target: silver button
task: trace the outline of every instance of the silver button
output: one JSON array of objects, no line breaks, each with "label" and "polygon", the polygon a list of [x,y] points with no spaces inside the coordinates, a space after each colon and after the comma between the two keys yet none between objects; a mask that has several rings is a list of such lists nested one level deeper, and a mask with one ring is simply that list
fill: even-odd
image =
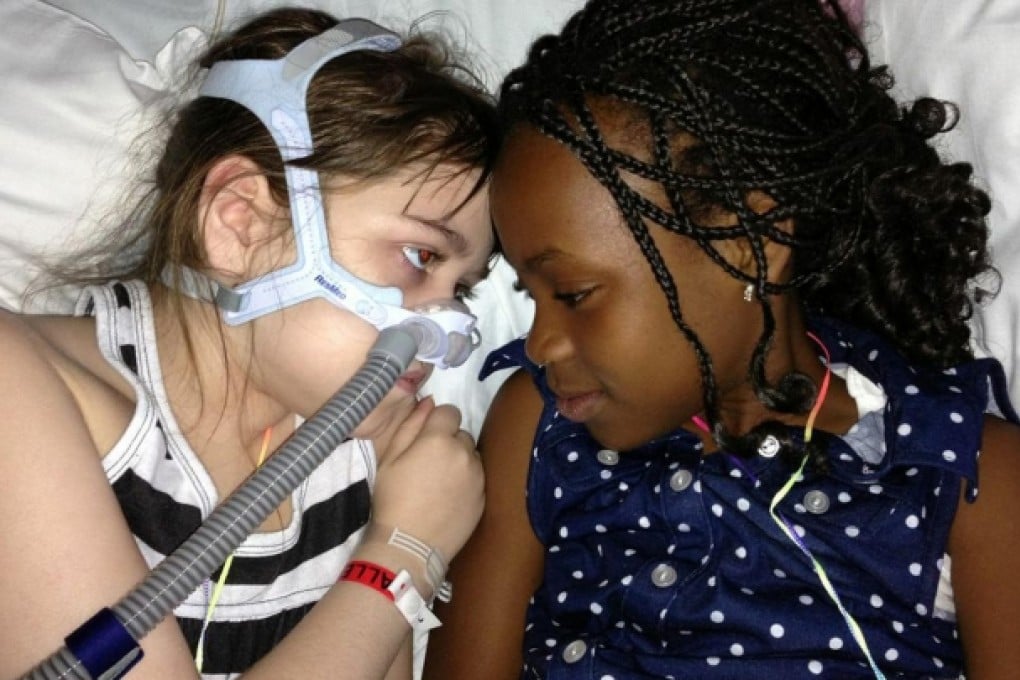
[{"label": "silver button", "polygon": [[823,514],[830,508],[830,500],[825,492],[818,490],[811,490],[804,495],[804,504],[807,510],[814,514]]},{"label": "silver button", "polygon": [[651,576],[652,583],[657,587],[664,588],[671,586],[677,581],[677,573],[675,569],[668,564],[660,564],[653,569]]},{"label": "silver button", "polygon": [[563,660],[567,663],[575,663],[581,660],[585,655],[587,651],[587,646],[584,640],[578,639],[568,644],[564,649],[562,655]]},{"label": "silver button", "polygon": [[619,461],[619,454],[615,450],[603,449],[597,453],[597,460],[604,465],[615,466]]},{"label": "silver button", "polygon": [[674,491],[679,492],[685,490],[690,485],[693,480],[693,474],[688,470],[684,469],[680,469],[672,475],[669,482],[670,488]]},{"label": "silver button", "polygon": [[773,458],[778,454],[781,448],[781,444],[777,438],[773,435],[769,433],[761,443],[758,449],[758,454],[765,458]]}]

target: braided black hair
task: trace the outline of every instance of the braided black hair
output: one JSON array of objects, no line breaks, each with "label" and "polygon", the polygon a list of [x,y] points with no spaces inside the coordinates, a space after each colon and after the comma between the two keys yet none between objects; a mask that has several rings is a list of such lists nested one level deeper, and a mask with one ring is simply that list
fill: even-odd
[{"label": "braided black hair", "polygon": [[[972,311],[973,279],[991,270],[986,246],[988,197],[971,183],[969,164],[944,164],[927,140],[956,123],[952,105],[924,98],[901,110],[888,93],[893,81],[885,68],[873,68],[863,45],[835,1],[806,0],[592,0],[556,35],[536,40],[525,64],[510,73],[502,86],[499,106],[506,129],[525,121],[569,148],[612,196],[666,296],[673,319],[698,356],[706,411],[717,443],[741,455],[752,455],[777,423],[764,423],[743,437],[727,432],[720,421],[712,362],[703,344],[684,319],[675,283],[649,233],[647,221],[688,237],[732,276],[753,286],[763,315],[763,328],[748,373],[759,400],[774,412],[805,413],[813,404],[817,390],[808,376],[792,372],[771,385],[765,375],[765,360],[776,330],[769,295],[796,288],[807,309],[837,317],[882,335],[914,363],[943,368],[970,358],[968,319]],[[647,137],[649,154],[643,160],[608,145],[591,108],[596,101],[605,104]],[[792,278],[780,285],[767,281],[766,239],[794,249]],[[745,238],[754,257],[754,272],[742,272],[721,256],[716,241]],[[624,171],[658,183],[668,207],[634,190],[622,177]],[[773,198],[775,206],[762,215],[747,207],[748,192],[758,190]],[[738,223],[730,228],[707,224],[704,217],[719,208],[735,215]],[[792,218],[795,233],[786,233],[775,224]]]}]

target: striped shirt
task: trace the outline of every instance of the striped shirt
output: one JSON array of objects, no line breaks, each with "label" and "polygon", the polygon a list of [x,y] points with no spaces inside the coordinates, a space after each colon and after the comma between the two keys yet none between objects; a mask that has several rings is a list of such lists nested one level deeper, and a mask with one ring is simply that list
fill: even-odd
[{"label": "striped shirt", "polygon": [[[375,472],[375,458],[370,443],[354,440],[345,442],[292,493],[292,518],[281,531],[251,534],[236,551],[232,567],[205,635],[203,679],[234,678],[272,649],[335,582],[358,543],[370,513],[370,492]],[[104,468],[140,550],[151,569],[195,531],[220,501],[211,477],[182,434],[167,400],[158,361],[152,310],[147,289],[139,282],[117,282],[85,290],[77,313],[95,315],[99,346],[105,357],[134,388],[138,404],[126,430],[103,460]],[[175,615],[194,654],[214,584],[220,575],[218,571],[176,608]]]}]

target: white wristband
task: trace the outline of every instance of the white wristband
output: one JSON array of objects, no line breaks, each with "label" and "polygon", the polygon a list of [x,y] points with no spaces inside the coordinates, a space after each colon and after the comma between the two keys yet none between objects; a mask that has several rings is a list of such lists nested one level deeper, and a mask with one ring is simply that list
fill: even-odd
[{"label": "white wristband", "polygon": [[388,544],[400,548],[417,556],[425,565],[425,575],[433,589],[434,595],[444,602],[449,602],[452,597],[452,584],[445,580],[447,568],[445,560],[439,550],[402,531],[398,527],[394,527],[387,540]]},{"label": "white wristband", "polygon": [[414,585],[413,579],[407,570],[400,570],[386,589],[392,594],[397,608],[415,632],[425,632],[441,625],[441,623],[428,606]]}]

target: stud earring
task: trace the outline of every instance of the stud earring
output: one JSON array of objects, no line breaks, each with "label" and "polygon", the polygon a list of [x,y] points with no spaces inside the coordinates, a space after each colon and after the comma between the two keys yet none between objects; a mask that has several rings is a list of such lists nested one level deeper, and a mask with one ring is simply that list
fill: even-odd
[{"label": "stud earring", "polygon": [[753,298],[754,288],[754,284],[748,283],[743,291],[743,300],[746,302],[751,302]]}]

